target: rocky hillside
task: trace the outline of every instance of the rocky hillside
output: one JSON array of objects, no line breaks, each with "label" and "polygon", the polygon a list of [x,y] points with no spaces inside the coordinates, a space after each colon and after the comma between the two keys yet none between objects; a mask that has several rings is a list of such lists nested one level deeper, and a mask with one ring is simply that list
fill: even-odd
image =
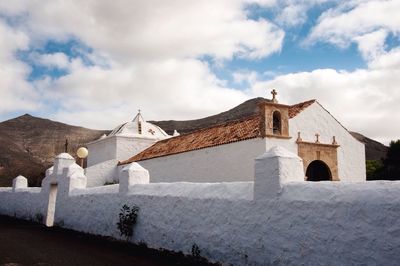
[{"label": "rocky hillside", "polygon": [[386,158],[387,150],[388,152],[388,147],[379,142],[376,141],[356,132],[350,132],[353,136],[354,137],[365,144],[366,159],[369,160],[380,160],[384,158]]},{"label": "rocky hillside", "polygon": [[65,124],[35,117],[26,114],[22,116],[0,123],[0,186],[10,186],[12,178],[20,174],[29,178],[30,185],[35,186],[39,185],[46,169],[52,165],[54,157],[65,150],[65,140],[68,139],[69,143],[69,149],[70,154],[74,154],[76,149],[80,146],[101,136],[105,131],[92,130],[80,127],[72,126]]},{"label": "rocky hillside", "polygon": [[211,116],[199,119],[182,121],[171,120],[161,121],[148,121],[157,125],[171,135],[176,130],[181,134],[185,134],[202,128],[209,127],[213,125],[220,124],[229,121],[235,120],[254,114],[258,113],[258,103],[268,100],[261,97],[257,98],[251,99],[229,110],[216,115]]}]

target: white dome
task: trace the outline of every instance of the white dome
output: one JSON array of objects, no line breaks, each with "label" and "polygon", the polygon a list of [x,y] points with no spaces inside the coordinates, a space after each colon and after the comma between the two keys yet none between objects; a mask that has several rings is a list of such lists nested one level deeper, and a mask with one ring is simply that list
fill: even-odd
[{"label": "white dome", "polygon": [[166,132],[159,127],[144,120],[140,112],[139,112],[132,121],[120,125],[113,130],[108,136],[114,136],[112,135],[131,137],[141,137],[157,139],[164,139],[170,137]]}]

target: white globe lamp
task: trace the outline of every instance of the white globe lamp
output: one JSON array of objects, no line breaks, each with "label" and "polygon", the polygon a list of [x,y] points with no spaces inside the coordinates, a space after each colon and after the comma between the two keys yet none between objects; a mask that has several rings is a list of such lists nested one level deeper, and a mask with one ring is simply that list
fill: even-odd
[{"label": "white globe lamp", "polygon": [[83,147],[80,147],[77,151],[77,153],[76,153],[79,159],[80,157],[80,163],[82,168],[83,168],[83,164],[85,157],[86,159],[88,155],[88,151],[87,148]]}]

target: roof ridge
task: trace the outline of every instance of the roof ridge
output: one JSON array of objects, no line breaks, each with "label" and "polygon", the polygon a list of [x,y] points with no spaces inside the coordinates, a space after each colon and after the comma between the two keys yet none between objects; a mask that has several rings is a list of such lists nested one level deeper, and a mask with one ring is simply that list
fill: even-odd
[{"label": "roof ridge", "polygon": [[[254,138],[261,137],[260,120],[261,116],[259,112],[219,123],[217,123],[207,127],[197,129],[193,131],[177,136],[158,141],[143,151],[135,155],[128,159],[118,163],[118,165],[123,165],[131,162],[144,160],[166,156],[196,150],[222,145]],[[289,118],[293,118],[316,101],[317,100],[313,99],[289,106]]]},{"label": "roof ridge", "polygon": [[[259,121],[258,122],[259,115],[252,115],[236,120],[230,121],[210,127],[197,130],[193,132],[170,138],[156,142],[150,147],[128,159],[118,163],[118,165],[123,165],[134,161],[138,161],[175,154],[211,147],[258,137],[260,136]],[[225,127],[228,128],[226,132],[237,132],[230,137],[223,136],[225,134],[220,135],[221,131],[225,131]],[[184,146],[174,146],[178,143],[185,143]],[[215,137],[209,137],[214,134]]]},{"label": "roof ridge", "polygon": [[161,140],[156,143],[163,142],[164,142],[173,138],[175,139],[196,133],[208,130],[213,128],[225,126],[243,122],[247,120],[254,119],[252,118],[260,117],[259,113],[255,114],[247,115],[247,116],[232,120],[227,121],[220,123],[214,124],[207,127],[199,128],[189,132],[180,134],[179,136],[176,136],[162,140]]},{"label": "roof ridge", "polygon": [[308,103],[312,103],[318,101],[316,99],[312,99],[310,100],[309,100],[301,102],[291,105],[289,106],[292,107]]}]

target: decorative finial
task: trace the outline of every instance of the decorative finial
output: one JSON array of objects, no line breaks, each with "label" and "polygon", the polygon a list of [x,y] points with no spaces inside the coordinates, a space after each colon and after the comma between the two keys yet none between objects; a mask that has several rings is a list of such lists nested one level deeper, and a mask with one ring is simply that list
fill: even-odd
[{"label": "decorative finial", "polygon": [[274,88],[271,92],[272,96],[273,96],[272,101],[274,103],[278,103],[277,99],[276,98],[277,93],[278,94]]},{"label": "decorative finial", "polygon": [[175,129],[173,133],[173,136],[178,136],[181,134]]},{"label": "decorative finial", "polygon": [[315,143],[320,143],[319,138],[320,134],[316,133],[315,136],[316,136],[316,140]]},{"label": "decorative finial", "polygon": [[141,113],[141,109],[138,109],[138,113],[140,114]]},{"label": "decorative finial", "polygon": [[333,137],[332,142],[333,145],[337,145],[336,139],[334,135]]},{"label": "decorative finial", "polygon": [[300,130],[298,133],[297,142],[302,142],[301,134]]}]

